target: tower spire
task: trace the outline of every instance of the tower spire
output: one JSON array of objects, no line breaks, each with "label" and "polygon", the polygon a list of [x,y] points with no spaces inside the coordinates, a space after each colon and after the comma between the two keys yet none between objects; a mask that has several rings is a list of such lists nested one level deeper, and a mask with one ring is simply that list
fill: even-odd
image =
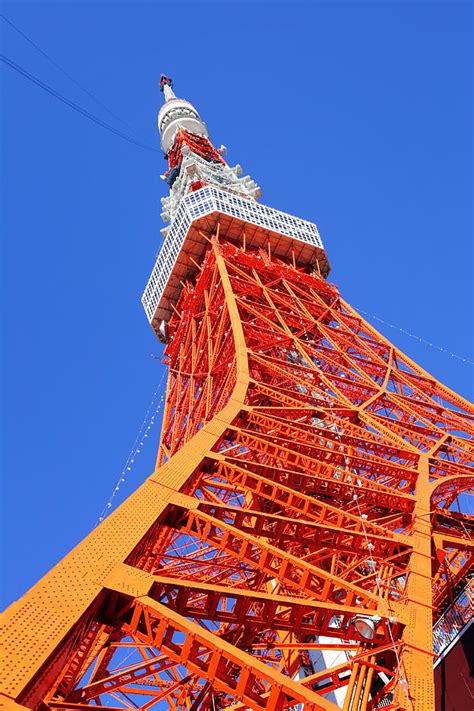
[{"label": "tower spire", "polygon": [[162,74],[160,80],[160,90],[164,93],[165,102],[158,112],[158,125],[161,141],[161,146],[163,151],[167,157],[170,150],[174,145],[179,128],[189,132],[209,139],[209,133],[206,125],[200,117],[198,112],[194,106],[189,102],[176,96],[173,90],[173,83],[170,78]]},{"label": "tower spire", "polygon": [[173,88],[173,83],[171,79],[165,75],[161,73],[160,84],[160,91],[164,93],[165,103],[171,100],[177,98],[174,93]]},{"label": "tower spire", "polygon": [[[222,156],[226,151],[224,146],[218,149],[211,142],[206,124],[201,118],[196,108],[188,101],[175,96],[172,79],[161,73],[160,89],[164,95],[165,101],[158,113],[158,124],[162,149],[168,161],[168,170],[161,176],[170,187],[170,196],[161,199],[163,207],[162,218],[165,222],[172,221],[183,197],[209,184],[252,200],[262,195],[259,186],[248,176],[241,178],[242,170],[240,164],[233,167],[228,166]],[[161,231],[164,236],[169,228],[165,228]]]}]

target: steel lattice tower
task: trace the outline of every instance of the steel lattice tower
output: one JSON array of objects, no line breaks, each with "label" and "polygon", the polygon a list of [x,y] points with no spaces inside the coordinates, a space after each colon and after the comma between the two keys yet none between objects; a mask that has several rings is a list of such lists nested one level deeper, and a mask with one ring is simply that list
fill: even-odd
[{"label": "steel lattice tower", "polygon": [[336,287],[327,281],[328,265],[316,225],[257,203],[259,189],[249,177],[242,178],[240,166],[230,168],[209,140],[207,129],[193,105],[174,96],[170,80],[162,76],[165,101],[158,118],[162,147],[169,161],[170,196],[163,199],[164,242],[142,300],[155,332],[165,341],[169,374],[161,442],[155,471],[119,508],[2,616],[2,697],[12,709],[187,709],[400,709],[426,711],[434,708],[433,665],[442,635],[451,631],[439,626],[453,602],[467,593],[472,560],[473,517],[453,508],[474,482],[469,466],[474,415],[473,406],[438,382],[384,338],[341,298]]}]

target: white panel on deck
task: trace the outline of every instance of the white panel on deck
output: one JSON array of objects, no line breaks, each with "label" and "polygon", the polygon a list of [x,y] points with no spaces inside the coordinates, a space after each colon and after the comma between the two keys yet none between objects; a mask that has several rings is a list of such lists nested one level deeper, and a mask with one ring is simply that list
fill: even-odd
[{"label": "white panel on deck", "polygon": [[220,234],[232,240],[238,239],[245,228],[247,246],[266,246],[270,242],[273,256],[287,257],[294,253],[295,259],[300,265],[311,264],[317,261],[324,276],[328,273],[329,269],[322,242],[315,224],[212,186],[208,186],[183,197],[165,239],[142,297],[142,302],[149,321],[157,331],[162,320],[167,320],[179,295],[181,283],[196,269],[190,259],[191,254],[197,262],[203,254],[207,244],[200,234],[199,230],[209,231],[214,230],[218,220],[220,224]]}]

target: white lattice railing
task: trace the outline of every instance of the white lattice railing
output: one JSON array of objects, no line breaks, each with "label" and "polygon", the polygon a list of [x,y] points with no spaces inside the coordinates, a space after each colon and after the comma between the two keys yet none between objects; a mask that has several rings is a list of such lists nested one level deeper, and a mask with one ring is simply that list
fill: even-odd
[{"label": "white lattice railing", "polygon": [[209,186],[191,193],[183,198],[167,234],[142,297],[142,303],[149,321],[152,321],[176,263],[190,226],[193,221],[210,214],[218,212],[320,249],[324,249],[319,233],[315,224],[229,192]]},{"label": "white lattice railing", "polygon": [[445,611],[433,627],[433,647],[435,652],[440,655],[458,635],[466,625],[470,622],[473,617],[473,581],[470,581],[460,593],[454,601]]}]

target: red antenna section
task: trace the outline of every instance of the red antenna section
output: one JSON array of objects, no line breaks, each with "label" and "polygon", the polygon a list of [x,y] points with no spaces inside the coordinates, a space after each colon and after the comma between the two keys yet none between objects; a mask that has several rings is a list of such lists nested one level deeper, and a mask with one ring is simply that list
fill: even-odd
[{"label": "red antenna section", "polygon": [[[169,171],[165,174],[166,181],[171,187],[179,174],[181,167],[183,156],[190,152],[208,162],[225,165],[225,162],[220,154],[215,148],[207,137],[179,128],[174,143],[167,156],[169,167]],[[200,181],[194,182],[201,187]]]}]

